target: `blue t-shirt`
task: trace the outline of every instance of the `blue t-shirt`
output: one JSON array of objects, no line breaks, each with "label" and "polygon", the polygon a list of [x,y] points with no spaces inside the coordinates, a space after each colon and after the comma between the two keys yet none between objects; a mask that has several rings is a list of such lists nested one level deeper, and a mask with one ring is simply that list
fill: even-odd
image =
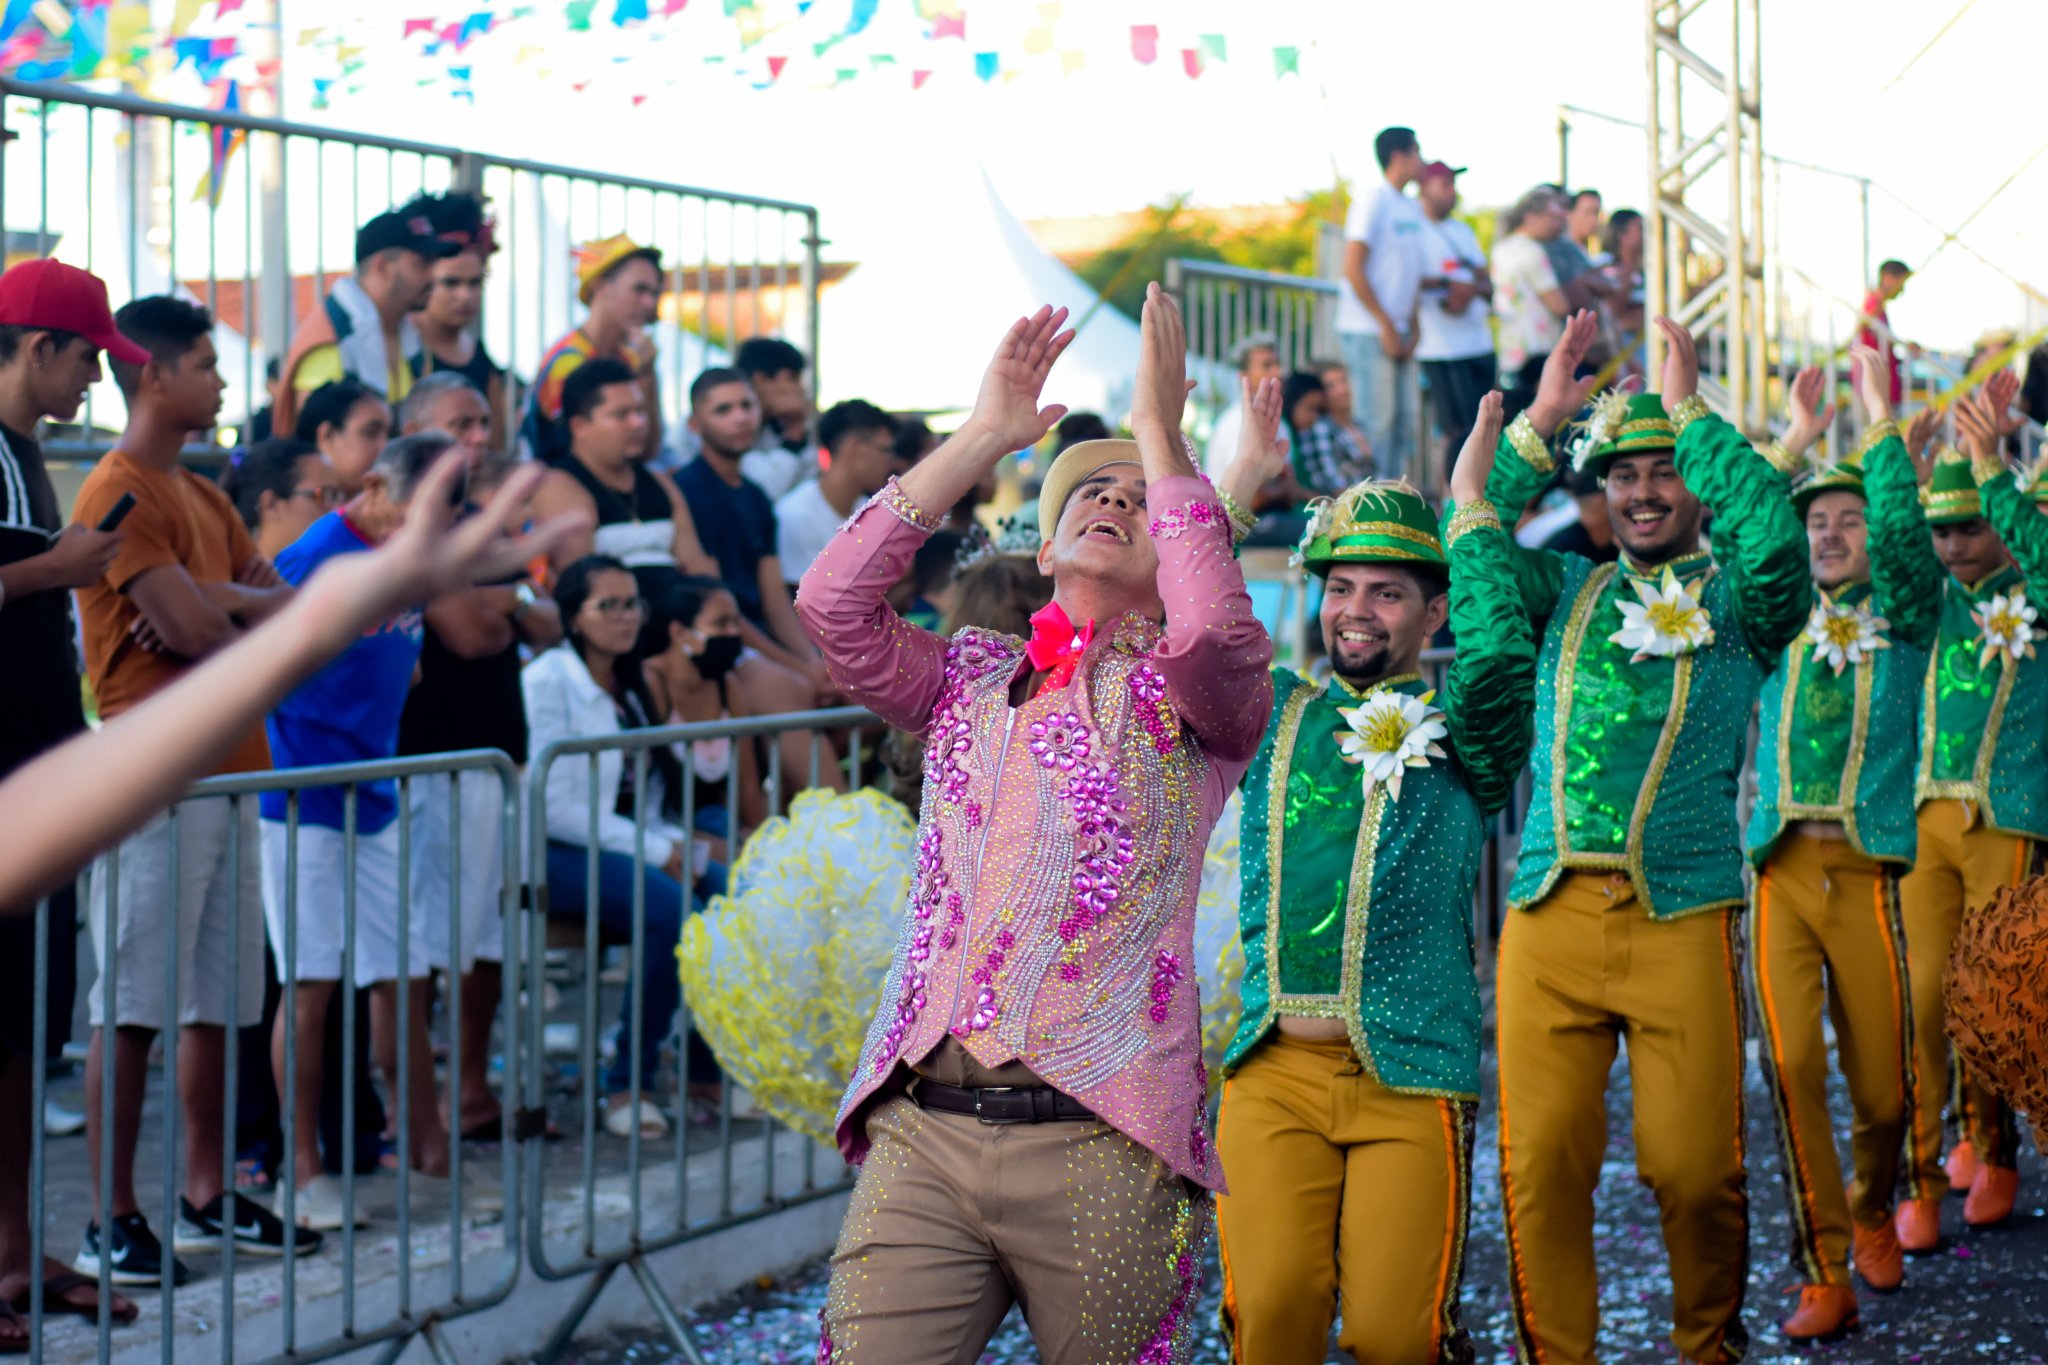
[{"label": "blue t-shirt", "polygon": [[[266,721],[274,766],[284,768],[390,759],[397,754],[400,721],[421,647],[423,631],[421,612],[414,608],[375,626],[280,703]],[[276,557],[276,569],[287,582],[301,586],[327,559],[371,548],[338,510],[325,515]],[[379,833],[391,824],[397,813],[395,782],[386,779],[358,786],[356,829],[363,834]],[[342,787],[307,787],[300,796],[300,823],[341,829],[345,819]],[[262,818],[279,821],[286,819],[286,795],[273,791],[260,796]]]},{"label": "blue t-shirt", "polygon": [[758,567],[761,560],[778,554],[777,521],[772,501],[760,487],[744,477],[737,487],[728,484],[701,455],[678,470],[673,479],[684,498],[702,547],[719,565],[721,575],[745,618],[764,631],[770,630],[762,601]]}]

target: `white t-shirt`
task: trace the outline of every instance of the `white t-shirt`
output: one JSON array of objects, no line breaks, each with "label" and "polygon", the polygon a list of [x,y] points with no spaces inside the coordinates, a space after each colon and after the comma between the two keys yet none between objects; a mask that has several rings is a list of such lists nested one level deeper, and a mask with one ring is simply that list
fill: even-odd
[{"label": "white t-shirt", "polygon": [[[1415,309],[1426,256],[1423,240],[1425,217],[1418,202],[1382,179],[1370,193],[1353,200],[1346,220],[1346,242],[1359,241],[1368,246],[1365,274],[1384,310],[1399,325],[1405,326]],[[1344,333],[1378,335],[1379,325],[1346,280],[1340,284],[1335,329]]]},{"label": "white t-shirt", "polygon": [[[1489,325],[1490,307],[1484,298],[1473,298],[1461,313],[1449,313],[1444,310],[1445,291],[1441,287],[1422,290],[1418,315],[1419,338],[1415,354],[1419,360],[1449,360],[1491,354],[1495,342]],[[1469,283],[1477,278],[1477,268],[1485,265],[1485,256],[1471,227],[1453,217],[1437,222],[1425,220],[1426,277]]]},{"label": "white t-shirt", "polygon": [[[830,506],[816,480],[805,480],[775,501],[778,535],[778,556],[785,580],[791,584],[797,583],[847,518]],[[853,508],[856,512],[866,503],[864,498]]]},{"label": "white t-shirt", "polygon": [[1504,371],[1519,370],[1531,357],[1549,355],[1561,337],[1562,322],[1543,302],[1540,295],[1561,288],[1542,243],[1518,232],[1502,237],[1494,247],[1491,263],[1495,309],[1499,318],[1499,350]]},{"label": "white t-shirt", "polygon": [[[1204,453],[1203,472],[1213,481],[1219,479],[1236,457],[1244,419],[1242,402],[1231,406],[1216,418]],[[1283,420],[1278,430],[1278,438],[1283,445],[1288,447],[1291,458],[1291,433]]]},{"label": "white t-shirt", "polygon": [[754,482],[772,499],[777,499],[802,482],[813,482],[817,467],[815,447],[807,447],[803,454],[788,451],[778,440],[764,441],[742,457],[740,467],[742,476]]}]

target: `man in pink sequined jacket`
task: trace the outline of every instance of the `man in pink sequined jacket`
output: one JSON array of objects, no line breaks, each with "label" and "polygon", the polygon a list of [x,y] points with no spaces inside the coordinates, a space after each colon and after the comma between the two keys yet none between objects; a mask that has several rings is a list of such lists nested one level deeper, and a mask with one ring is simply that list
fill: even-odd
[{"label": "man in pink sequined jacket", "polygon": [[1132,426],[1137,440],[1083,442],[1060,455],[1043,483],[1039,563],[1056,588],[1029,641],[971,628],[946,639],[904,624],[884,600],[937,520],[1007,453],[1038,443],[1065,409],[1039,406],[1046,375],[1067,343],[1064,309],[1019,321],[997,349],[969,422],[847,524],[803,579],[797,605],[841,691],[928,742],[917,873],[893,966],[839,1116],[838,1144],[862,1170],[833,1260],[819,1359],[832,1365],[942,1365],[975,1360],[1013,1302],[1020,1304],[1048,1365],[1187,1359],[1219,1166],[1209,1142],[1191,934],[1204,848],[1214,822],[1258,746],[1270,703],[1270,639],[1253,614],[1223,509],[1178,437],[1185,395],[1185,336],[1177,306],[1154,285],[1146,301]]}]

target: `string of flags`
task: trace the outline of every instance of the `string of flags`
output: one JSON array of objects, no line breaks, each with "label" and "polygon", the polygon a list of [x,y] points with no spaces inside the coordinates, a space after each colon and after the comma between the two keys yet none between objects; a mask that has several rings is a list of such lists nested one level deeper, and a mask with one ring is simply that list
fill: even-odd
[{"label": "string of flags", "polygon": [[422,0],[414,13],[362,15],[342,6],[292,6],[289,30],[256,44],[249,0],[173,0],[169,23],[159,24],[163,0],[0,0],[0,73],[32,81],[116,79],[142,91],[192,98],[195,83],[215,108],[277,79],[279,60],[254,54],[282,50],[292,80],[310,92],[312,107],[404,84],[474,103],[480,81],[512,88],[553,80],[579,93],[596,90],[640,104],[656,93],[711,78],[731,79],[757,90],[834,88],[854,83],[918,93],[942,83],[992,85],[1145,68],[1199,82],[1227,71],[1236,78],[1299,78],[1304,45],[1266,42],[1232,7],[1162,0],[527,0],[465,0],[455,13],[438,12],[436,0]]}]

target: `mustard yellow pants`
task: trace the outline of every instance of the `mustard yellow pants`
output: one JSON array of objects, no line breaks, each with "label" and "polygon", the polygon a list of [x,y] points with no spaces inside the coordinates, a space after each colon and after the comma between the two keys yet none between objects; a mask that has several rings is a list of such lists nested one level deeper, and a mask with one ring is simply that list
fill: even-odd
[{"label": "mustard yellow pants", "polygon": [[1360,1365],[1450,1365],[1475,1359],[1458,1314],[1469,1203],[1471,1143],[1476,1106],[1464,1101],[1395,1093],[1366,1073],[1346,1041],[1302,1041],[1272,1033],[1224,1083],[1216,1144],[1231,1189],[1216,1205],[1224,1280],[1223,1318],[1237,1365],[1322,1365],[1334,1311],[1341,1305],[1340,1347]]},{"label": "mustard yellow pants", "polygon": [[[1900,871],[1862,856],[1847,840],[1815,838],[1793,833],[1783,837],[1755,879],[1749,919],[1749,965],[1763,1044],[1760,1053],[1773,1107],[1792,1214],[1793,1261],[1808,1284],[1847,1284],[1853,1223],[1875,1227],[1889,1219],[1900,1172],[1902,1145],[1915,1103],[1913,1018],[1899,897]],[[1834,1020],[1842,1070],[1850,1088],[1853,1183],[1845,1190],[1826,1094],[1828,1063],[1822,1010]]]},{"label": "mustard yellow pants", "polygon": [[1944,969],[1966,910],[1987,904],[2000,887],[2019,884],[2029,875],[2037,850],[2032,840],[1986,829],[1973,802],[1946,799],[1923,802],[1917,814],[1918,846],[1914,869],[1901,882],[1901,899],[1912,991],[1918,1087],[1916,1111],[1908,1135],[1907,1162],[1921,1197],[1939,1198],[1949,1190],[1942,1158],[1944,1100],[1952,1100],[1957,1127],[1971,1140],[1981,1161],[2008,1168],[2015,1166],[2019,1138],[2012,1110],[1991,1092],[1951,1070],[1942,991]]},{"label": "mustard yellow pants", "polygon": [[1501,1164],[1510,1258],[1510,1287],[1524,1365],[1594,1365],[1598,1309],[1594,1237],[1594,1196],[1608,1139],[1605,1093],[1618,1046],[1626,1040],[1632,1082],[1637,1170],[1658,1201],[1673,1293],[1673,1343],[1688,1361],[1740,1360],[1748,1339],[1741,1322],[1747,1267],[1748,1208],[1744,1173],[1743,1034],[1738,910],[1731,908],[1654,922],[1621,874],[1569,874],[1535,907],[1508,914],[1499,949],[1497,996]]}]

